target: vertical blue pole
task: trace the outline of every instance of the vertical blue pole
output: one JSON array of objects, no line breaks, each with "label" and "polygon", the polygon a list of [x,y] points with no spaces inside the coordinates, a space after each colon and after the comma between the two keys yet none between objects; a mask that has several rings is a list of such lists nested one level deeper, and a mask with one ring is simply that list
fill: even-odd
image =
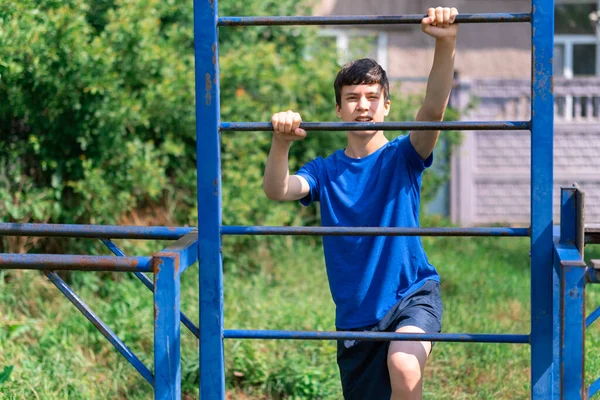
[{"label": "vertical blue pole", "polygon": [[558,399],[558,380],[554,362],[559,350],[557,327],[554,322],[556,308],[558,308],[558,289],[553,296],[558,280],[557,272],[553,267],[552,247],[553,235],[552,207],[553,183],[553,116],[552,70],[554,19],[554,0],[532,0],[532,88],[531,115],[532,121],[531,146],[531,334],[532,400]]},{"label": "vertical blue pole", "polygon": [[194,35],[196,82],[196,112],[198,215],[200,322],[199,363],[200,367],[200,398],[207,400],[220,400],[225,398],[223,334],[223,296],[221,242],[220,230],[222,221],[221,199],[220,140],[219,131],[220,113],[218,39],[217,26],[218,0],[194,0]]},{"label": "vertical blue pole", "polygon": [[154,278],[154,369],[155,375],[154,380],[154,400],[179,400],[181,396],[180,340],[180,283],[178,263],[178,257],[155,256],[153,260]]},{"label": "vertical blue pole", "polygon": [[566,265],[562,265],[562,282],[561,309],[562,317],[561,324],[562,332],[561,355],[562,361],[560,367],[562,394],[562,399],[582,400],[587,398],[585,394],[586,389],[584,381],[584,365],[585,360],[584,349],[585,327],[585,301],[586,265],[580,260],[570,264],[567,260]]},{"label": "vertical blue pole", "polygon": [[561,399],[577,399],[581,400],[586,398],[586,388],[584,380],[585,363],[585,286],[587,282],[586,266],[581,258],[580,249],[576,248],[577,237],[583,223],[582,214],[583,210],[578,203],[581,193],[575,188],[562,188],[561,193],[561,215],[560,238],[557,248],[558,257],[555,257],[555,265],[560,268],[561,276],[560,317],[560,371]]}]

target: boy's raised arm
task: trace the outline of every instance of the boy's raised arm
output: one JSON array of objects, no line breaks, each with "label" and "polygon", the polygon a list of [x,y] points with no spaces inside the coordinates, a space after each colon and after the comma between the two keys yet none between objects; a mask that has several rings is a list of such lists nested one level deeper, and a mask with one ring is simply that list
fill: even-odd
[{"label": "boy's raised arm", "polygon": [[274,131],[271,147],[267,161],[263,181],[263,188],[266,195],[269,199],[276,200],[298,200],[303,198],[309,194],[310,190],[309,184],[303,177],[294,175],[289,176],[289,166],[288,162],[289,150],[292,142],[304,139],[307,133],[299,127],[301,122],[300,114],[290,111],[273,114],[271,121]]},{"label": "boy's raised arm", "polygon": [[[416,121],[442,121],[445,112],[453,82],[456,41],[458,26],[454,22],[458,12],[456,8],[446,8],[438,7],[428,9],[428,16],[422,20],[421,25],[423,32],[435,38],[436,40],[433,64],[428,80],[424,102],[417,114]],[[441,131],[415,131],[410,134],[411,143],[423,160],[431,155]]]}]

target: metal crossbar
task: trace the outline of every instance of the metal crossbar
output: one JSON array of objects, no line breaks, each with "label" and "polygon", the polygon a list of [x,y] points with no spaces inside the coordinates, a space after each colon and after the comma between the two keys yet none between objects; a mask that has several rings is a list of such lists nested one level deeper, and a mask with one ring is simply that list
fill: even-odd
[{"label": "metal crossbar", "polygon": [[[530,121],[508,121],[476,122],[450,121],[448,122],[382,122],[374,123],[342,122],[305,122],[300,124],[300,128],[310,131],[345,131],[352,130],[356,131],[363,130],[409,130],[413,131],[432,130],[505,130],[509,131],[516,130],[530,130],[531,126]],[[220,124],[220,131],[273,131],[272,124],[267,122],[224,122]]]},{"label": "metal crossbar", "polygon": [[[217,18],[217,26],[257,26],[280,25],[375,25],[420,24],[422,19],[427,15],[419,14],[412,14],[412,15],[374,16],[257,16],[242,17],[234,16]],[[531,14],[527,13],[482,13],[480,14],[470,14],[458,15],[455,23],[504,23],[531,22]]]},{"label": "metal crossbar", "polygon": [[101,238],[124,239],[144,239],[167,240],[176,240],[192,231],[196,228],[184,227],[135,226],[95,225],[73,224],[30,224],[8,223],[0,223],[0,235],[9,236],[29,236],[77,238]]},{"label": "metal crossbar", "polygon": [[0,254],[0,269],[66,270],[119,272],[152,272],[150,264],[152,257],[127,257],[117,258],[110,256],[63,255],[47,254]]},{"label": "metal crossbar", "polygon": [[224,330],[224,339],[283,339],[306,340],[354,340],[377,341],[421,341],[444,342],[465,342],[529,344],[530,336],[522,334],[458,334],[442,333],[438,334],[412,333],[362,332],[345,331],[329,332],[321,331],[317,332],[301,331],[269,330]]},{"label": "metal crossbar", "polygon": [[305,236],[441,236],[464,237],[526,237],[530,236],[530,230],[527,228],[413,228],[391,227],[331,227],[317,226],[311,227],[307,226],[287,227],[263,226],[222,226],[221,233],[225,235],[282,235]]},{"label": "metal crossbar", "polygon": [[[0,223],[0,235],[9,236],[64,237],[72,238],[133,239],[176,240],[197,229],[193,227],[130,226],[69,224],[34,224]],[[373,235],[372,229],[381,229],[382,235],[391,235],[444,236],[530,236],[531,228],[490,227],[470,228],[419,228],[413,233],[413,228],[363,228],[303,227],[221,226],[221,234],[228,235],[255,234],[260,235],[274,234],[299,235],[324,235],[323,230],[345,229],[345,235]],[[585,225],[584,231],[586,244],[600,243],[600,227],[595,224]],[[592,260],[592,263],[598,263],[596,268],[600,269],[600,260]]]}]

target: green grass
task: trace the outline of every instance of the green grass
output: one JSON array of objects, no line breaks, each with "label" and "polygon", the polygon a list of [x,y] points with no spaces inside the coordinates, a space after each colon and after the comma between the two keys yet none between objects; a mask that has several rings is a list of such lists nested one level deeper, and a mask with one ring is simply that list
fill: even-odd
[{"label": "green grass", "polygon": [[[152,397],[151,388],[136,372],[41,274],[31,271],[0,272],[0,399],[147,399]],[[442,276],[442,294],[445,306],[443,325],[444,332],[465,333],[529,333],[529,274],[528,239],[506,238],[423,238],[430,259]],[[260,271],[225,274],[225,329],[274,329],[333,330],[334,310],[323,265],[322,251],[317,241],[309,238],[272,240],[272,252],[257,250],[256,259],[260,260]],[[341,399],[333,341],[311,341],[226,340],[227,386],[231,399]],[[529,397],[529,345],[440,343],[435,346],[426,371],[425,399],[520,399]],[[152,295],[135,277],[112,274],[75,273],[69,278],[79,294],[151,369],[152,365]],[[186,398],[197,398],[197,340],[182,327],[183,388]],[[184,273],[182,284],[182,308],[195,321],[198,315],[197,270],[196,265]],[[594,354],[600,345],[599,324],[595,324],[587,333],[587,380],[590,384],[600,373],[600,358]],[[600,292],[592,285],[588,290],[587,302],[589,311],[600,304]],[[600,258],[600,250],[590,246],[585,255]],[[146,248],[160,248],[163,244],[154,244]]]}]

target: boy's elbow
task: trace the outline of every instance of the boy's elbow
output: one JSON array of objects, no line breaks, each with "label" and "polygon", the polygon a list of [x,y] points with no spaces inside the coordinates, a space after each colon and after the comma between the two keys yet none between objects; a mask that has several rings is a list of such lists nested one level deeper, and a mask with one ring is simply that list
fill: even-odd
[{"label": "boy's elbow", "polygon": [[265,194],[268,199],[275,201],[281,201],[283,198],[283,194],[277,192],[270,189],[265,185],[263,185],[263,189]]},{"label": "boy's elbow", "polygon": [[271,193],[265,192],[267,198],[274,201],[281,201],[283,196],[281,196]]}]

